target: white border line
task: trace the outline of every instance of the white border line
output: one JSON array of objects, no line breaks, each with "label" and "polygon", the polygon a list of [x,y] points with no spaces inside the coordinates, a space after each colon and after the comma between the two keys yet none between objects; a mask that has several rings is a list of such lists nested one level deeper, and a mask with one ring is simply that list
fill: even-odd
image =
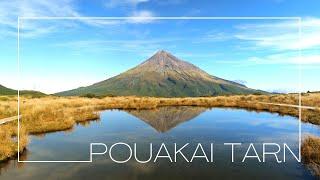
[{"label": "white border line", "polygon": [[[248,16],[240,17],[230,17],[226,16],[214,17],[207,16],[191,17],[186,16],[184,17],[173,16],[169,17],[137,17],[133,16],[129,17],[78,17],[71,16],[63,17],[50,17],[46,16],[32,17],[19,17],[18,15],[17,22],[17,50],[18,72],[18,82],[20,85],[20,20],[87,20],[91,19],[96,20],[298,20],[299,36],[299,49],[298,47],[299,55],[299,113],[299,162],[301,162],[301,113],[302,115],[301,107],[302,103],[301,98],[302,89],[301,57],[301,35],[302,37],[301,17],[297,17],[275,16],[274,17],[270,16],[262,16],[252,17]],[[90,160],[86,161],[62,161],[64,160],[58,161],[21,161],[20,158],[20,143],[19,145],[20,139],[20,87],[18,86],[18,128],[18,162],[31,163],[85,163],[92,162],[92,156],[90,156]],[[92,148],[90,148],[90,152],[92,152]]]},{"label": "white border line", "polygon": [[19,87],[20,83],[20,19],[18,16],[17,23],[17,53],[18,75],[18,91],[17,89],[18,95],[18,100],[17,109],[18,129],[18,153],[18,162],[20,162],[20,85]]},{"label": "white border line", "polygon": [[111,17],[77,17],[73,16],[59,17],[60,16],[52,17],[46,16],[30,17],[26,16],[24,17],[17,17],[23,20],[28,20],[26,19],[32,20],[30,19],[37,20],[51,20],[49,19],[58,20],[76,20],[80,19],[80,20],[84,19],[105,20],[158,20],[208,20],[257,20],[301,20],[301,17],[285,17],[277,16],[271,17],[273,16],[267,17],[269,16],[263,17],[264,16],[258,17],[251,17],[247,16],[239,17],[227,17],[222,16],[218,17],[212,17],[208,16],[196,17],[183,16],[177,17],[179,16],[158,17],[152,16],[154,17],[142,17],[138,16],[122,17],[117,16]]},{"label": "white border line", "polygon": [[301,134],[301,126],[302,106],[302,99],[301,95],[302,91],[302,69],[301,65],[302,57],[301,49],[302,35],[302,31],[301,18],[299,18],[298,23],[299,33],[299,37],[298,42],[299,44],[298,48],[299,56],[299,64],[298,62],[299,70],[299,162],[301,162],[301,157],[302,159],[301,152],[302,139]]}]

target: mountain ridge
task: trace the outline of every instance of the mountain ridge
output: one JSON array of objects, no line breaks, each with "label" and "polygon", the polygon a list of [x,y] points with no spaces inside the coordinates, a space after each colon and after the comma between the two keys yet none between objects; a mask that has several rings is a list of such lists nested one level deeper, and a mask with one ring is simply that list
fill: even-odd
[{"label": "mountain ridge", "polygon": [[[17,95],[18,93],[18,91],[17,90],[6,87],[0,84],[0,95]],[[38,91],[28,90],[20,90],[20,95],[28,95],[39,96],[43,96],[47,94]]]},{"label": "mountain ridge", "polygon": [[13,89],[8,88],[2,85],[0,85],[0,95],[10,95],[17,94],[17,91]]},{"label": "mountain ridge", "polygon": [[82,87],[75,89],[58,93],[55,95],[66,96],[76,96],[88,94],[91,94],[99,96],[113,95],[118,96],[126,96],[130,95],[141,96],[170,97],[187,97],[208,96],[232,94],[247,94],[256,93],[258,90],[251,89],[241,84],[211,75],[194,65],[186,61],[182,60],[163,50],[160,50],[152,56],[135,67],[108,79],[99,82],[86,87]]}]

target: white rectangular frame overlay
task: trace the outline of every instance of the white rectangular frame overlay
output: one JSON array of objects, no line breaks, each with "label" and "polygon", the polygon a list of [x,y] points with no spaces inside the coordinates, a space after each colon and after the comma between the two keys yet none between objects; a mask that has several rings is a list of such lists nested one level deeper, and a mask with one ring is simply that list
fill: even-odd
[{"label": "white rectangular frame overlay", "polygon": [[[200,17],[144,17],[86,17],[48,17],[45,16],[41,17],[17,17],[17,50],[18,82],[20,82],[20,22],[23,20],[298,20],[298,32],[299,46],[298,50],[299,56],[299,88],[298,86],[299,92],[299,106],[298,104],[299,112],[299,156],[298,158],[300,163],[301,161],[301,111],[302,107],[301,98],[302,84],[301,79],[302,81],[301,74],[301,38],[302,32],[301,21],[301,17],[274,17],[270,16],[262,17],[249,17],[251,16],[243,17],[227,17],[229,16],[223,17],[224,16],[218,17],[212,17],[208,16]],[[92,149],[91,142],[90,147],[90,155],[89,160],[81,161],[72,161],[70,160],[66,161],[62,160],[46,161],[26,161],[20,160],[20,117],[20,87],[18,87],[18,112],[17,116],[18,122],[18,150],[17,154],[18,158],[18,162],[29,163],[92,163]]]}]

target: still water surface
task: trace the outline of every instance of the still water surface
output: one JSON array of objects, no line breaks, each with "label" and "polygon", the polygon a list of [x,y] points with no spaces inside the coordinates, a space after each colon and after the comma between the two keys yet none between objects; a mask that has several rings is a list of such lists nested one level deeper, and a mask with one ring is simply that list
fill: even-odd
[{"label": "still water surface", "polygon": [[[255,159],[249,159],[242,163],[242,159],[250,143],[254,143],[262,161],[262,143],[269,143],[288,144],[295,154],[298,154],[298,122],[297,118],[262,112],[251,112],[239,109],[218,108],[208,109],[197,107],[163,107],[156,110],[125,111],[115,110],[109,110],[101,112],[100,120],[88,122],[75,126],[72,130],[41,135],[31,136],[31,141],[26,152],[20,157],[24,160],[89,160],[89,144],[95,142],[101,142],[109,146],[118,142],[124,142],[132,145],[137,142],[139,159],[149,159],[149,143],[154,144],[154,156],[162,142],[167,145],[169,152],[173,152],[173,142],[181,146],[190,142],[190,147],[184,151],[187,157],[191,157],[198,142],[204,146],[205,151],[209,153],[210,149],[210,143],[214,143],[214,163],[208,163],[203,159],[198,159],[189,164],[180,157],[176,163],[170,163],[168,159],[142,164],[137,163],[134,158],[125,164],[117,164],[110,160],[109,156],[95,156],[92,163],[17,163],[13,159],[7,163],[0,164],[0,179],[110,179],[114,180],[121,179],[227,179],[315,179],[305,166],[295,160],[292,155],[287,154],[287,162],[278,164],[274,157],[267,157],[266,163],[260,163]],[[302,127],[303,136],[310,134],[320,136],[320,127],[303,122]],[[235,162],[231,164],[231,148],[222,144],[229,142],[242,142],[241,146],[235,148]],[[125,152],[119,149],[116,155],[120,158],[127,156]],[[279,159],[283,161],[283,155],[279,155]]]}]

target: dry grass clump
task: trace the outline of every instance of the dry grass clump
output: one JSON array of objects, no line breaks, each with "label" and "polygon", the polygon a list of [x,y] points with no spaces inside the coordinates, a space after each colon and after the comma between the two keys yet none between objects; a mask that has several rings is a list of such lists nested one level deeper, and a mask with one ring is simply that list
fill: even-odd
[{"label": "dry grass clump", "polygon": [[0,96],[0,119],[10,117],[14,115],[17,115],[17,99],[16,97],[4,96]]},{"label": "dry grass clump", "polygon": [[316,176],[320,177],[320,138],[316,137],[308,136],[304,141],[302,145],[302,149],[301,150],[303,161],[312,171]]},{"label": "dry grass clump", "polygon": [[[17,143],[17,124],[15,121],[14,125],[10,124],[1,125],[0,128],[0,161],[3,160],[5,160],[16,155],[17,155],[18,150]],[[28,138],[26,130],[23,128],[21,128],[20,131],[20,152],[22,152],[25,148],[26,147],[28,142]]]},{"label": "dry grass clump", "polygon": [[[56,131],[71,129],[75,123],[98,118],[95,108],[87,107],[89,100],[77,100],[74,98],[69,100],[68,98],[59,98],[55,97],[39,98],[34,99],[23,97],[20,100],[20,112],[22,116],[20,120],[20,151],[24,150],[28,142],[28,134],[42,133]],[[12,122],[0,125],[0,161],[16,155],[18,151],[17,142],[17,120]],[[0,101],[0,111],[3,118],[9,117],[17,115],[17,99],[12,99],[7,101]]]},{"label": "dry grass clump", "polygon": [[33,99],[26,101],[21,104],[21,112],[22,116],[21,121],[21,126],[26,128],[27,132],[32,134],[37,133],[54,132],[52,131],[66,130],[72,128],[75,123],[88,120],[97,119],[98,115],[95,108],[90,106],[89,100],[83,99],[75,100],[77,99],[53,98],[55,99],[45,98],[40,99]]},{"label": "dry grass clump", "polygon": [[156,108],[159,104],[160,101],[159,98],[147,97],[136,97],[130,96],[132,97],[108,97],[101,99],[96,99],[94,100],[98,105],[101,109],[151,109]]},{"label": "dry grass clump", "polygon": [[302,95],[302,105],[317,107],[319,107],[320,105],[320,93],[305,93],[303,94]]}]

